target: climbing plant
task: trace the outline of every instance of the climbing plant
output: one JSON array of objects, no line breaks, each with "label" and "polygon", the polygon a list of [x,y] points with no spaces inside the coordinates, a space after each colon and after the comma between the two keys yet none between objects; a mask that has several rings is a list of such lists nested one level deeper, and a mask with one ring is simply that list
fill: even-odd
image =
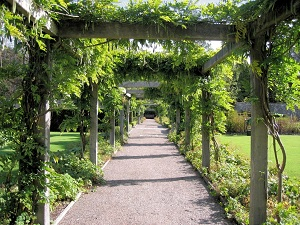
[{"label": "climbing plant", "polygon": [[[228,110],[231,99],[226,89],[231,76],[228,65],[224,64],[213,70],[210,75],[203,75],[201,66],[213,54],[202,47],[204,43],[187,41],[180,42],[172,41],[160,41],[164,52],[153,54],[140,50],[139,46],[146,46],[156,40],[146,42],[138,40],[132,41],[108,40],[100,39],[78,40],[67,39],[61,40],[41,32],[46,21],[44,17],[39,20],[32,20],[15,13],[16,9],[9,10],[6,3],[1,3],[0,22],[1,47],[4,46],[5,38],[10,38],[14,40],[15,46],[24,51],[24,64],[17,69],[13,68],[17,75],[10,72],[11,63],[1,71],[1,80],[22,79],[22,85],[12,97],[14,101],[3,105],[3,116],[1,120],[1,135],[7,139],[14,141],[17,157],[15,157],[20,167],[19,178],[18,182],[20,191],[7,196],[14,207],[13,216],[8,222],[13,223],[21,219],[27,223],[34,223],[37,205],[41,198],[38,192],[43,192],[42,187],[46,177],[37,175],[43,168],[44,164],[41,159],[45,154],[45,147],[40,133],[38,119],[46,112],[41,110],[45,99],[49,98],[51,90],[51,106],[49,110],[60,107],[56,100],[63,100],[65,107],[77,107],[81,113],[83,108],[73,100],[82,98],[80,103],[85,102],[88,87],[96,83],[100,85],[99,97],[107,96],[107,91],[111,91],[120,82],[128,79],[159,80],[170,87],[162,92],[168,97],[170,102],[177,102],[198,112],[204,113],[208,109],[212,110],[211,123],[212,130],[223,130],[224,110]],[[77,1],[49,0],[37,0],[32,3],[43,8],[55,21],[62,22],[70,19],[87,21],[85,27],[93,27],[95,22],[115,22],[138,23],[156,25],[157,29],[164,29],[166,24],[171,24],[185,29],[187,25],[193,24],[204,19],[208,21],[236,25],[236,41],[246,41],[251,46],[251,33],[256,33],[262,23],[253,28],[249,24],[282,3],[284,1],[251,1],[239,6],[246,1],[223,1],[217,5],[210,4],[206,6],[198,7],[194,1],[170,2],[165,3],[161,0],[133,1],[123,8],[119,8],[113,1],[89,0]],[[259,74],[266,75],[272,89],[276,91],[276,99],[288,101],[289,105],[293,106],[299,96],[299,83],[297,72],[300,66],[290,57],[291,49],[293,54],[299,55],[299,23],[298,20],[277,24],[276,30],[270,29],[265,47],[265,61],[260,64],[252,61],[252,68]],[[265,115],[264,120],[273,134],[277,135],[276,124],[270,114],[266,100]],[[211,100],[205,107],[199,107],[199,92],[201,88],[207,91]],[[278,168],[281,174],[284,167],[284,163],[278,163]],[[118,105],[118,98],[112,98],[111,105]],[[53,57],[53,65],[49,64],[49,57]],[[284,62],[283,67],[273,66],[279,63]],[[7,96],[1,96],[1,101],[5,102]],[[4,91],[9,86],[2,85]],[[284,92],[287,86],[289,95]],[[265,90],[263,99],[267,100]],[[219,78],[215,73],[222,74]],[[16,102],[21,108],[15,107]],[[50,55],[50,45],[53,50]],[[283,43],[282,40],[291,40]],[[292,95],[295,98],[287,99]],[[171,90],[172,94],[168,95]]]}]

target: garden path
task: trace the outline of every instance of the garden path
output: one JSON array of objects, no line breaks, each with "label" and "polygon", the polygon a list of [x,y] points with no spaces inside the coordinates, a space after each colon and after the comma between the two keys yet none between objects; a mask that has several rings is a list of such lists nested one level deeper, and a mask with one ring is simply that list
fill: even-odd
[{"label": "garden path", "polygon": [[83,194],[80,198],[68,212],[59,224],[64,225],[74,224],[83,225],[173,225],[179,224],[183,225],[194,224],[232,224],[225,217],[224,211],[214,198],[210,196],[205,184],[199,175],[178,151],[174,144],[170,143],[167,138],[168,129],[164,128],[151,119],[147,119],[144,123],[136,126],[131,132],[127,144],[123,146],[123,149],[115,154],[113,158],[104,169],[106,184],[97,188],[94,192]]}]

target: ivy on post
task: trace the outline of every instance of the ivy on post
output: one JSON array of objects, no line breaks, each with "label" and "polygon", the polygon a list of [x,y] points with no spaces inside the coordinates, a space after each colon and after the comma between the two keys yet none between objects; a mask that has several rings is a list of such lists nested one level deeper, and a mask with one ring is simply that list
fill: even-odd
[{"label": "ivy on post", "polygon": [[251,79],[251,86],[253,98],[251,112],[251,171],[250,194],[250,224],[253,225],[265,223],[267,218],[267,196],[268,154],[268,130],[263,118],[263,104],[266,100],[262,99],[267,97],[267,71],[263,68],[262,63],[265,59],[263,50],[266,49],[267,42],[265,40],[265,36],[257,36],[252,42],[250,52],[252,68]]},{"label": "ivy on post", "polygon": [[[46,177],[45,167],[49,159],[48,154],[50,147],[50,123],[51,117],[49,109],[50,76],[47,71],[50,62],[49,51],[49,42],[47,52],[42,51],[34,38],[30,38],[28,42],[28,48],[29,62],[28,71],[23,80],[23,93],[21,105],[23,112],[23,121],[24,127],[20,139],[20,145],[18,150],[19,156],[19,181],[18,179],[19,189],[20,197],[23,201],[18,202],[17,216],[27,212],[31,217],[32,223],[36,222],[43,225],[50,225],[50,212],[48,199],[49,191],[46,186],[48,181]],[[28,193],[31,199],[28,199]],[[29,205],[26,201],[30,201]]]},{"label": "ivy on post", "polygon": [[[49,162],[50,142],[50,133],[51,115],[49,101],[50,89],[49,87],[51,76],[46,70],[41,76],[41,80],[44,84],[43,85],[45,89],[41,97],[41,106],[40,113],[41,113],[39,117],[38,124],[40,130],[41,140],[40,139],[41,144],[44,144],[45,150],[44,154],[41,155],[41,159],[46,163]],[[37,223],[40,223],[42,225],[46,225],[50,224],[50,214],[49,193],[49,189],[47,186],[49,180],[45,177],[43,182],[45,182],[45,187],[42,182],[42,188],[44,188],[45,200],[38,204],[38,208],[37,219]],[[45,57],[44,63],[50,67],[50,40],[47,40],[47,51]],[[43,172],[46,176],[46,170],[43,170]]]}]

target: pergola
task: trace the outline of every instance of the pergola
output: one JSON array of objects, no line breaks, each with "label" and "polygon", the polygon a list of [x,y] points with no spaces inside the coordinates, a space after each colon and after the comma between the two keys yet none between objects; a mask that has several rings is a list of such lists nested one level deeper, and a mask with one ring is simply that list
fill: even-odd
[{"label": "pergola", "polygon": [[[47,22],[44,31],[52,36],[63,38],[98,38],[121,39],[144,39],[148,40],[152,39],[195,40],[215,40],[224,41],[228,44],[202,66],[202,75],[205,76],[210,70],[214,66],[219,63],[235,50],[251,40],[251,45],[248,49],[250,52],[252,62],[262,62],[261,49],[266,44],[263,37],[270,28],[276,26],[279,22],[293,18],[294,15],[300,16],[300,1],[289,0],[287,1],[277,1],[273,9],[262,15],[253,22],[248,24],[247,35],[248,40],[241,40],[236,44],[234,37],[236,30],[235,26],[222,24],[213,24],[205,22],[199,22],[193,25],[187,25],[186,29],[166,23],[164,29],[158,29],[157,25],[132,24],[116,22],[98,22],[92,23],[87,28],[86,21],[71,20],[61,21],[58,25],[43,10],[39,8],[30,0],[7,0],[18,12],[28,17],[33,21],[37,20],[42,17],[46,18]],[[253,71],[251,78],[252,84],[252,91],[258,100],[252,103],[251,162],[250,206],[250,224],[261,224],[266,221],[267,182],[268,148],[268,136],[267,127],[261,119],[263,116],[263,101],[260,94],[261,89],[267,87],[266,78],[258,76],[257,72]],[[91,109],[91,131],[90,148],[93,149],[91,155],[91,159],[96,165],[97,151],[97,143],[98,131],[97,120],[98,104],[97,97],[98,89],[97,84],[92,83],[93,92],[91,101],[93,106]],[[44,138],[45,147],[49,150],[50,126],[50,113],[45,113],[49,108],[49,101],[45,99],[41,122],[42,131]],[[210,161],[209,132],[203,127],[202,135],[203,157],[202,167],[209,167]],[[49,206],[47,203],[40,207],[38,218],[38,223],[46,225],[50,225]],[[208,115],[203,114],[203,124],[208,120]],[[209,101],[209,99],[205,99],[207,94],[203,91],[203,99]]]}]

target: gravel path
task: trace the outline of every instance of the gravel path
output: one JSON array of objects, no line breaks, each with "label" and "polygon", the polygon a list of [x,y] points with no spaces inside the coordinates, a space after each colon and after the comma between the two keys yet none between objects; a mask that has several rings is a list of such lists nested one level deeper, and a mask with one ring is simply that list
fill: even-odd
[{"label": "gravel path", "polygon": [[87,225],[130,225],[174,225],[179,224],[183,225],[194,224],[232,224],[225,219],[224,212],[220,205],[210,196],[201,178],[178,152],[175,146],[167,140],[167,130],[159,125],[153,120],[148,119],[142,124],[133,129],[127,144],[123,146],[123,150],[117,153],[104,169],[106,185],[97,188],[95,192],[83,194],[59,224],[62,225],[72,224]]}]

